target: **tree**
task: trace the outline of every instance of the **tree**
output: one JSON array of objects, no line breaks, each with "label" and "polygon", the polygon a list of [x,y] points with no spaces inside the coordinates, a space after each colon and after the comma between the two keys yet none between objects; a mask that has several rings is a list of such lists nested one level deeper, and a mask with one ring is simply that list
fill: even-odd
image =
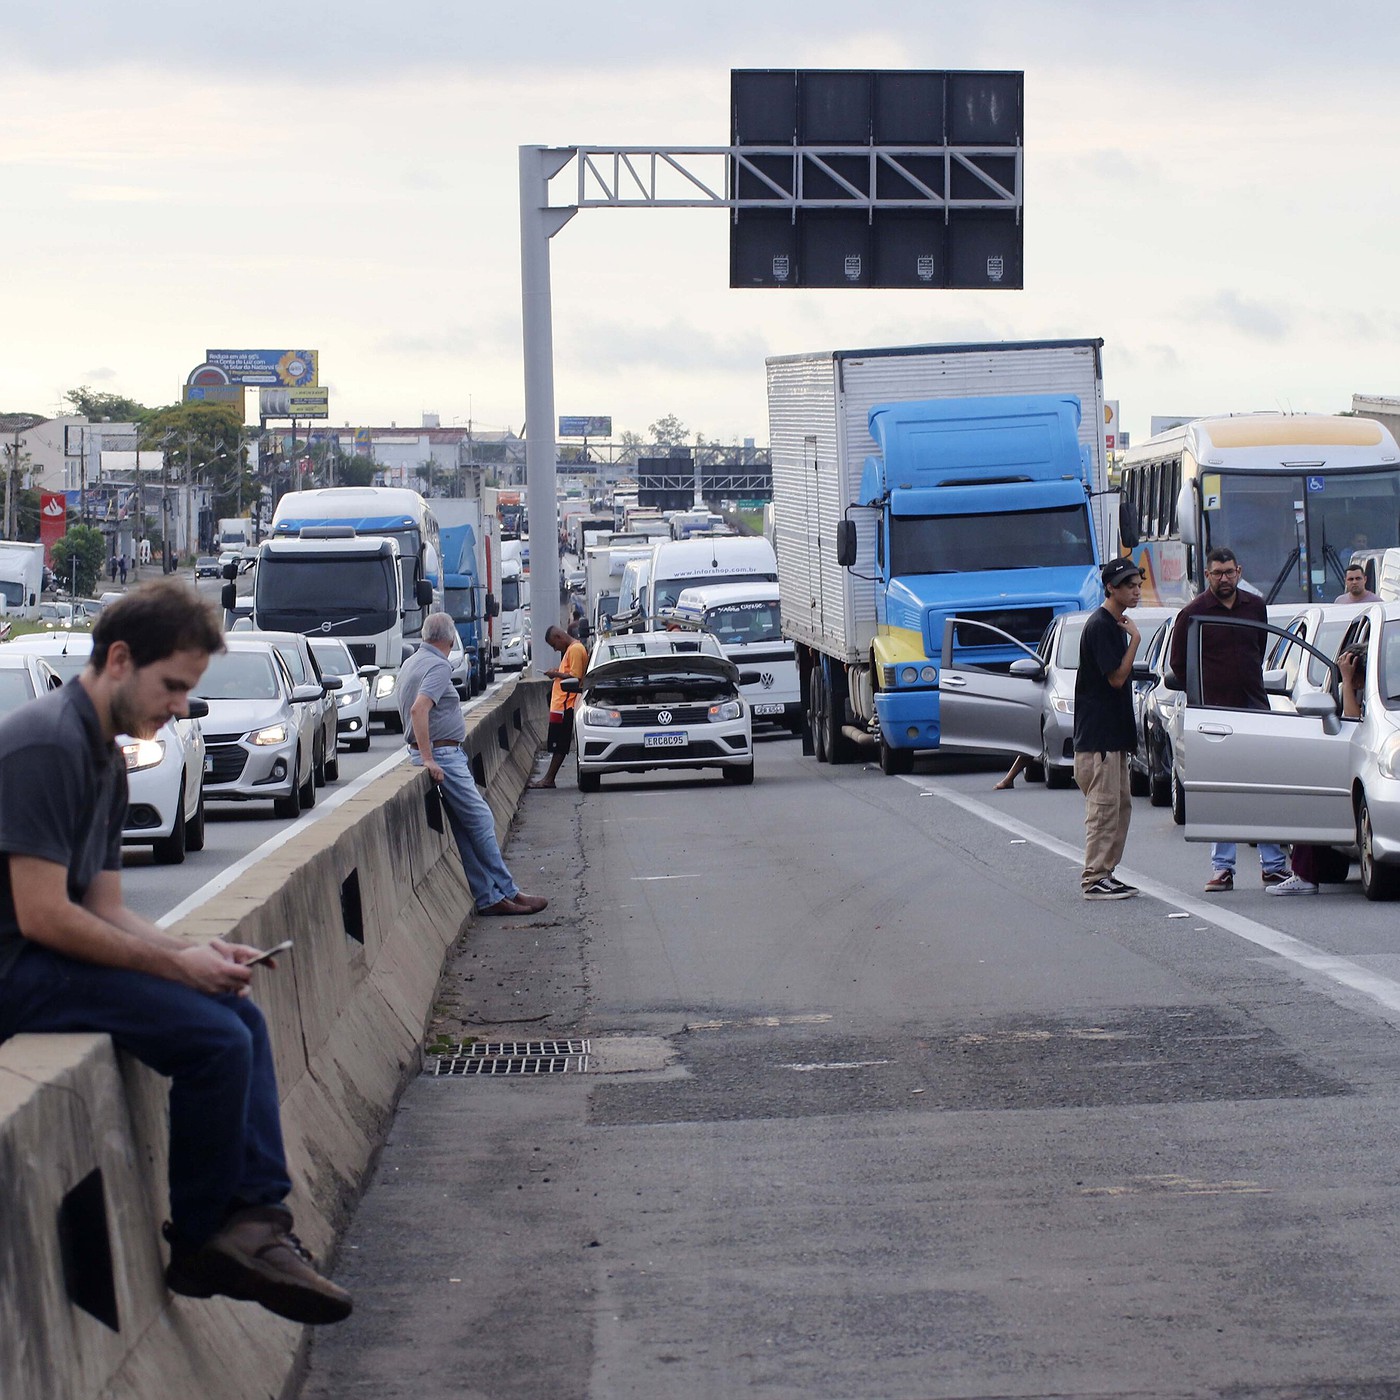
[{"label": "tree", "polygon": [[374,477],[382,469],[371,457],[360,455],[346,457],[342,455],[337,461],[336,472],[337,483],[348,486],[368,486],[373,484]]},{"label": "tree", "polygon": [[659,447],[667,448],[685,446],[688,440],[688,430],[675,414],[668,414],[652,423],[648,430],[651,435],[651,441]]},{"label": "tree", "polygon": [[94,592],[97,579],[101,574],[107,553],[104,539],[100,531],[93,527],[78,524],[69,526],[67,533],[54,544],[52,551],[53,570],[57,578],[72,590],[73,596],[89,596]]},{"label": "tree", "polygon": [[629,430],[624,430],[617,440],[619,449],[615,460],[620,464],[625,465],[635,465],[642,454],[642,449],[647,445],[641,435]]},{"label": "tree", "polygon": [[209,485],[212,510],[215,519],[246,514],[257,495],[257,482],[248,465],[242,422],[236,410],[230,405],[189,402],[146,411],[142,436],[142,449],[163,451],[168,481],[186,480],[186,475]]},{"label": "tree", "polygon": [[100,392],[85,385],[66,392],[63,396],[75,413],[84,416],[91,422],[107,421],[116,422],[141,422],[149,411],[146,407],[133,399],[122,395]]}]

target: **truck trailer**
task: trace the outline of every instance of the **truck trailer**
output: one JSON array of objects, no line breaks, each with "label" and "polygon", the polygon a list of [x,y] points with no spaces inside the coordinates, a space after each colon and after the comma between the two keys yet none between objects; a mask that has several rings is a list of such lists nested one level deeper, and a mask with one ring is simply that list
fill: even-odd
[{"label": "truck trailer", "polygon": [[45,545],[37,542],[0,541],[0,601],[3,605],[3,612],[8,618],[30,620],[38,618],[45,573]]},{"label": "truck trailer", "polygon": [[955,631],[954,655],[984,665],[1008,665],[1022,654],[1002,636],[970,624],[977,619],[1033,647],[1054,615],[1095,606],[1102,596],[1096,569],[1111,536],[1103,430],[1102,340],[1074,340],[844,351],[770,358],[767,367],[773,471],[773,521],[785,636],[796,642],[811,745],[819,761],[842,763],[876,747],[885,773],[909,772],[916,752],[939,747],[939,668],[947,619],[968,618],[969,625]]},{"label": "truck trailer", "polygon": [[471,498],[435,498],[432,504],[440,526],[440,549],[443,561],[443,606],[453,619],[470,665],[470,694],[479,694],[494,677],[490,624],[499,604],[486,579],[490,557],[489,537],[499,529],[499,521],[484,509],[482,500]]}]

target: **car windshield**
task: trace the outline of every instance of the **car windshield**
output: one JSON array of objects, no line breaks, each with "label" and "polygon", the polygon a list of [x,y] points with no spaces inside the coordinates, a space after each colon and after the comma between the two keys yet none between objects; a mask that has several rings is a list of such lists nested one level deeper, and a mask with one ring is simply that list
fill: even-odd
[{"label": "car windshield", "polygon": [[28,670],[21,668],[0,668],[0,714],[6,714],[35,698],[35,691]]},{"label": "car windshield", "polygon": [[775,599],[725,604],[707,609],[705,616],[705,628],[716,636],[722,645],[735,645],[776,642],[782,640],[779,603]]},{"label": "car windshield", "polygon": [[1077,670],[1082,633],[1087,617],[1075,617],[1066,622],[1061,629],[1054,663],[1058,668],[1066,670]]},{"label": "car windshield", "polygon": [[231,651],[212,657],[197,692],[202,698],[236,700],[277,698],[280,692],[271,656],[257,652]]},{"label": "car windshield", "polygon": [[357,667],[343,644],[335,643],[319,643],[312,641],[310,647],[323,674],[338,676],[357,675]]},{"label": "car windshield", "polygon": [[906,576],[1045,567],[1090,566],[1095,562],[1086,505],[1077,505],[1010,514],[964,514],[941,516],[892,516],[889,529],[891,574]]}]

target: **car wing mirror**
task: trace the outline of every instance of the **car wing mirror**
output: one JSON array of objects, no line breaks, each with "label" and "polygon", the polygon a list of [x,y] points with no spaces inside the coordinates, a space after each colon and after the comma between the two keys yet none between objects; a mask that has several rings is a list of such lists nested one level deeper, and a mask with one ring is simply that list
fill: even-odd
[{"label": "car wing mirror", "polygon": [[562,692],[566,694],[577,694],[580,689],[580,680],[576,677],[566,677],[558,679],[558,683]]},{"label": "car wing mirror", "polygon": [[1038,680],[1045,679],[1045,667],[1039,660],[1029,657],[1023,657],[1011,662],[1008,673],[1013,676]]},{"label": "car wing mirror", "polygon": [[1333,735],[1340,732],[1341,724],[1337,701],[1329,691],[1310,691],[1300,696],[1296,704],[1296,712],[1301,716],[1321,719],[1324,732]]},{"label": "car wing mirror", "polygon": [[1165,688],[1172,691],[1181,692],[1185,691],[1185,684],[1169,665],[1163,673],[1162,683]]},{"label": "car wing mirror", "polygon": [[290,697],[293,703],[308,703],[318,701],[324,693],[319,683],[295,686]]},{"label": "car wing mirror", "polygon": [[1144,661],[1135,661],[1132,667],[1131,674],[1133,681],[1147,681],[1152,679],[1154,674],[1150,664]]},{"label": "car wing mirror", "polygon": [[357,674],[363,678],[369,679],[377,675],[380,669],[377,665],[371,664],[359,666]]},{"label": "car wing mirror", "polygon": [[196,697],[191,697],[187,703],[187,718],[198,720],[208,717],[209,707],[207,701]]},{"label": "car wing mirror", "polygon": [[341,690],[343,686],[342,678],[338,676],[323,676],[321,684],[325,692]]},{"label": "car wing mirror", "polygon": [[1286,671],[1281,668],[1264,670],[1262,676],[1264,689],[1267,694],[1283,696],[1288,694],[1289,689]]}]

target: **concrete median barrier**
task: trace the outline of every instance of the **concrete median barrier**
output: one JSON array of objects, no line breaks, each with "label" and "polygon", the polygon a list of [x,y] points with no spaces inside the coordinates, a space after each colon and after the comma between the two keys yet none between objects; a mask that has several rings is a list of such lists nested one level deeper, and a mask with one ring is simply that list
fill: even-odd
[{"label": "concrete median barrier", "polygon": [[[305,1332],[252,1304],[178,1299],[164,1290],[159,1226],[166,1215],[165,1081],[115,1051],[106,1035],[18,1036],[0,1046],[0,1175],[7,1197],[0,1224],[0,1396],[39,1400],[148,1400],[155,1396],[195,1396],[215,1400],[282,1395],[294,1380]],[[292,936],[296,950],[255,979],[255,997],[267,1016],[277,1063],[298,1233],[320,1259],[330,1257],[405,1083],[418,1067],[420,1048],[446,954],[470,920],[471,900],[446,820],[432,820],[429,783],[421,770],[404,766],[391,772],[320,821],[291,831],[287,843],[241,879],[237,888],[195,911],[175,931],[201,937],[224,937],[265,947]],[[542,682],[512,682],[469,715],[467,749],[496,818],[503,845],[547,724],[549,686]]]}]

